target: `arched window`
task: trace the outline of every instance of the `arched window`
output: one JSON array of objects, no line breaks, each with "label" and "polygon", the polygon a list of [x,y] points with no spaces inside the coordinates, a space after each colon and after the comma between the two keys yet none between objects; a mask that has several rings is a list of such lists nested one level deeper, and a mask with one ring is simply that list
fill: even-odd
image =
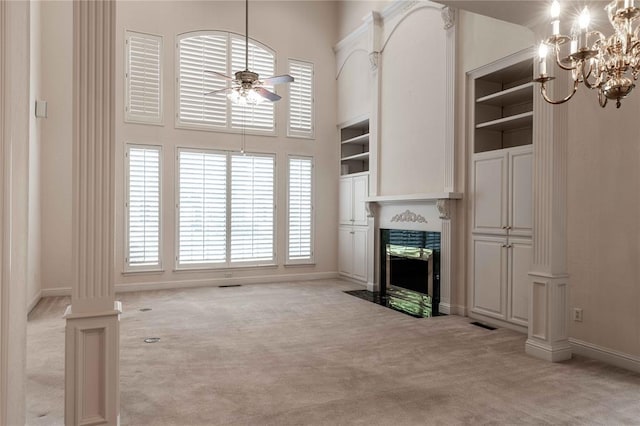
[{"label": "arched window", "polygon": [[[181,34],[177,38],[177,80],[176,91],[177,111],[176,126],[181,127],[231,131],[244,129],[271,134],[275,133],[274,105],[267,101],[255,106],[247,106],[231,105],[224,94],[204,95],[209,92],[227,87],[230,83],[205,71],[215,71],[233,77],[235,72],[245,69],[245,36],[233,33],[217,31],[199,31]],[[248,53],[248,68],[262,77],[268,77],[275,74],[275,52],[262,44],[250,39]]]}]

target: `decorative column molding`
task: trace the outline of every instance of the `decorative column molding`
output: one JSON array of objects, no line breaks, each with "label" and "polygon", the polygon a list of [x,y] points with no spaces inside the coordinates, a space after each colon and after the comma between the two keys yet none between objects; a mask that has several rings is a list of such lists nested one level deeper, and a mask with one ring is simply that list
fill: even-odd
[{"label": "decorative column molding", "polygon": [[[532,283],[530,293],[529,309],[530,315],[526,353],[550,361],[561,361],[571,358],[571,349],[568,339],[568,279],[566,259],[567,233],[566,223],[568,116],[568,105],[550,105],[543,100],[539,93],[534,93],[533,143],[534,147],[533,172],[534,208],[533,217],[533,260],[530,275]],[[553,88],[567,88],[567,73],[557,73]],[[546,27],[538,35],[545,34]]]},{"label": "decorative column molding", "polygon": [[74,1],[73,2],[73,130],[73,256],[74,278],[71,303],[66,312],[65,407],[65,425],[96,424],[119,425],[119,325],[120,303],[116,302],[113,279],[114,251],[114,232],[115,108],[114,104],[115,86],[115,0]]},{"label": "decorative column molding", "polygon": [[444,181],[444,192],[454,192],[455,187],[455,110],[457,65],[456,62],[456,45],[457,27],[455,24],[455,9],[446,7],[442,9],[442,15],[444,23],[444,28],[446,32],[446,45],[445,72],[447,77],[445,81],[446,96],[445,97],[445,136]]},{"label": "decorative column molding", "polygon": [[28,161],[29,117],[30,3],[25,1],[0,1],[0,425],[25,425],[26,341],[26,305],[28,210]]}]

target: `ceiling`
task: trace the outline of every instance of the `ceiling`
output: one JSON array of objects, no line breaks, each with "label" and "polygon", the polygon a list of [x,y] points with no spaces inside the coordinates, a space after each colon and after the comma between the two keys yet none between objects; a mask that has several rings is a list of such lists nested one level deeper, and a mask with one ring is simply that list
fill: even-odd
[{"label": "ceiling", "polygon": [[[516,24],[525,26],[533,29],[541,25],[549,24],[548,12],[551,1],[539,0],[434,0],[435,2],[487,16]],[[605,17],[604,13],[599,13],[609,1],[596,1],[562,0],[561,4],[565,5],[570,2],[570,8],[575,9],[577,15],[582,7],[586,4],[598,15],[603,18]]]}]

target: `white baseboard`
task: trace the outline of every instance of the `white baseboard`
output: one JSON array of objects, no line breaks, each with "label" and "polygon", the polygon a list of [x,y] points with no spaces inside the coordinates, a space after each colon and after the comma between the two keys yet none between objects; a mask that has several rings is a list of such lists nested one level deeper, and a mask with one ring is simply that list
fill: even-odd
[{"label": "white baseboard", "polygon": [[27,313],[30,313],[36,306],[43,296],[42,295],[42,290],[39,290],[30,302],[27,307]]},{"label": "white baseboard", "polygon": [[439,307],[440,312],[449,315],[467,316],[466,313],[466,307],[465,307],[461,305],[452,305],[448,303],[441,303],[440,302]]},{"label": "white baseboard", "polygon": [[[327,279],[334,279],[338,277],[338,272],[320,272],[318,273],[288,274],[283,275],[244,277],[218,278],[193,280],[166,281],[156,282],[124,284],[116,284],[115,289],[116,293],[121,293],[141,291],[164,290],[203,287],[214,287],[222,285],[248,284],[256,284],[283,283],[297,281],[311,281]],[[71,295],[71,287],[60,287],[62,288],[42,289],[42,297],[65,296]]]},{"label": "white baseboard", "polygon": [[640,357],[620,352],[576,339],[570,337],[569,342],[572,348],[573,353],[598,360],[613,365],[636,372],[640,372]]},{"label": "white baseboard", "polygon": [[41,291],[41,297],[49,297],[70,296],[71,294],[71,287],[60,287],[56,288],[43,288]]}]

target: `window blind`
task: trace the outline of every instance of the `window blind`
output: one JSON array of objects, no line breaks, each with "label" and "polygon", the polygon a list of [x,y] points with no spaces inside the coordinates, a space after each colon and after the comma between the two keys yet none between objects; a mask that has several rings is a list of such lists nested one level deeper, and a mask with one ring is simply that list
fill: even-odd
[{"label": "window blind", "polygon": [[224,263],[226,259],[227,226],[226,222],[227,204],[227,154],[208,152],[199,152],[180,150],[178,155],[179,179],[178,190],[179,194],[178,215],[179,238],[178,265]]},{"label": "window blind", "polygon": [[313,166],[312,159],[307,157],[289,157],[288,204],[288,261],[311,260],[313,254],[312,243],[313,221],[312,199],[313,195],[312,188],[312,180]]},{"label": "window blind", "polygon": [[[274,107],[273,103],[266,100],[259,105],[249,106],[231,105],[232,115],[232,128],[239,129],[249,129],[269,131],[274,131]],[[254,43],[250,39],[248,53],[248,69],[259,74],[260,78],[266,78],[274,75],[275,67],[275,57],[273,53]],[[237,71],[245,69],[245,39],[237,35],[231,34],[231,43],[232,70]],[[264,85],[266,89],[273,91],[273,86]]]},{"label": "window blind", "polygon": [[312,63],[295,60],[289,60],[289,73],[295,80],[289,85],[289,107],[288,136],[313,137],[313,78],[314,72]]},{"label": "window blind", "polygon": [[274,156],[231,154],[231,242],[230,246],[231,262],[243,262],[272,263],[274,259]]},{"label": "window blind", "polygon": [[178,85],[179,121],[183,123],[212,127],[227,127],[227,98],[223,95],[203,95],[209,92],[227,87],[226,81],[206,71],[215,71],[224,74],[228,74],[227,57],[228,33],[207,33],[194,36],[180,38],[178,44]]},{"label": "window blind", "polygon": [[162,119],[161,84],[162,86],[161,68],[162,37],[153,35],[127,31],[126,38],[127,69],[126,74],[126,95],[125,120],[130,121],[160,123]]},{"label": "window blind", "polygon": [[159,253],[160,243],[160,147],[151,147],[128,146],[127,153],[128,162],[127,231],[127,246],[126,263],[130,268],[160,266],[160,257]]}]

